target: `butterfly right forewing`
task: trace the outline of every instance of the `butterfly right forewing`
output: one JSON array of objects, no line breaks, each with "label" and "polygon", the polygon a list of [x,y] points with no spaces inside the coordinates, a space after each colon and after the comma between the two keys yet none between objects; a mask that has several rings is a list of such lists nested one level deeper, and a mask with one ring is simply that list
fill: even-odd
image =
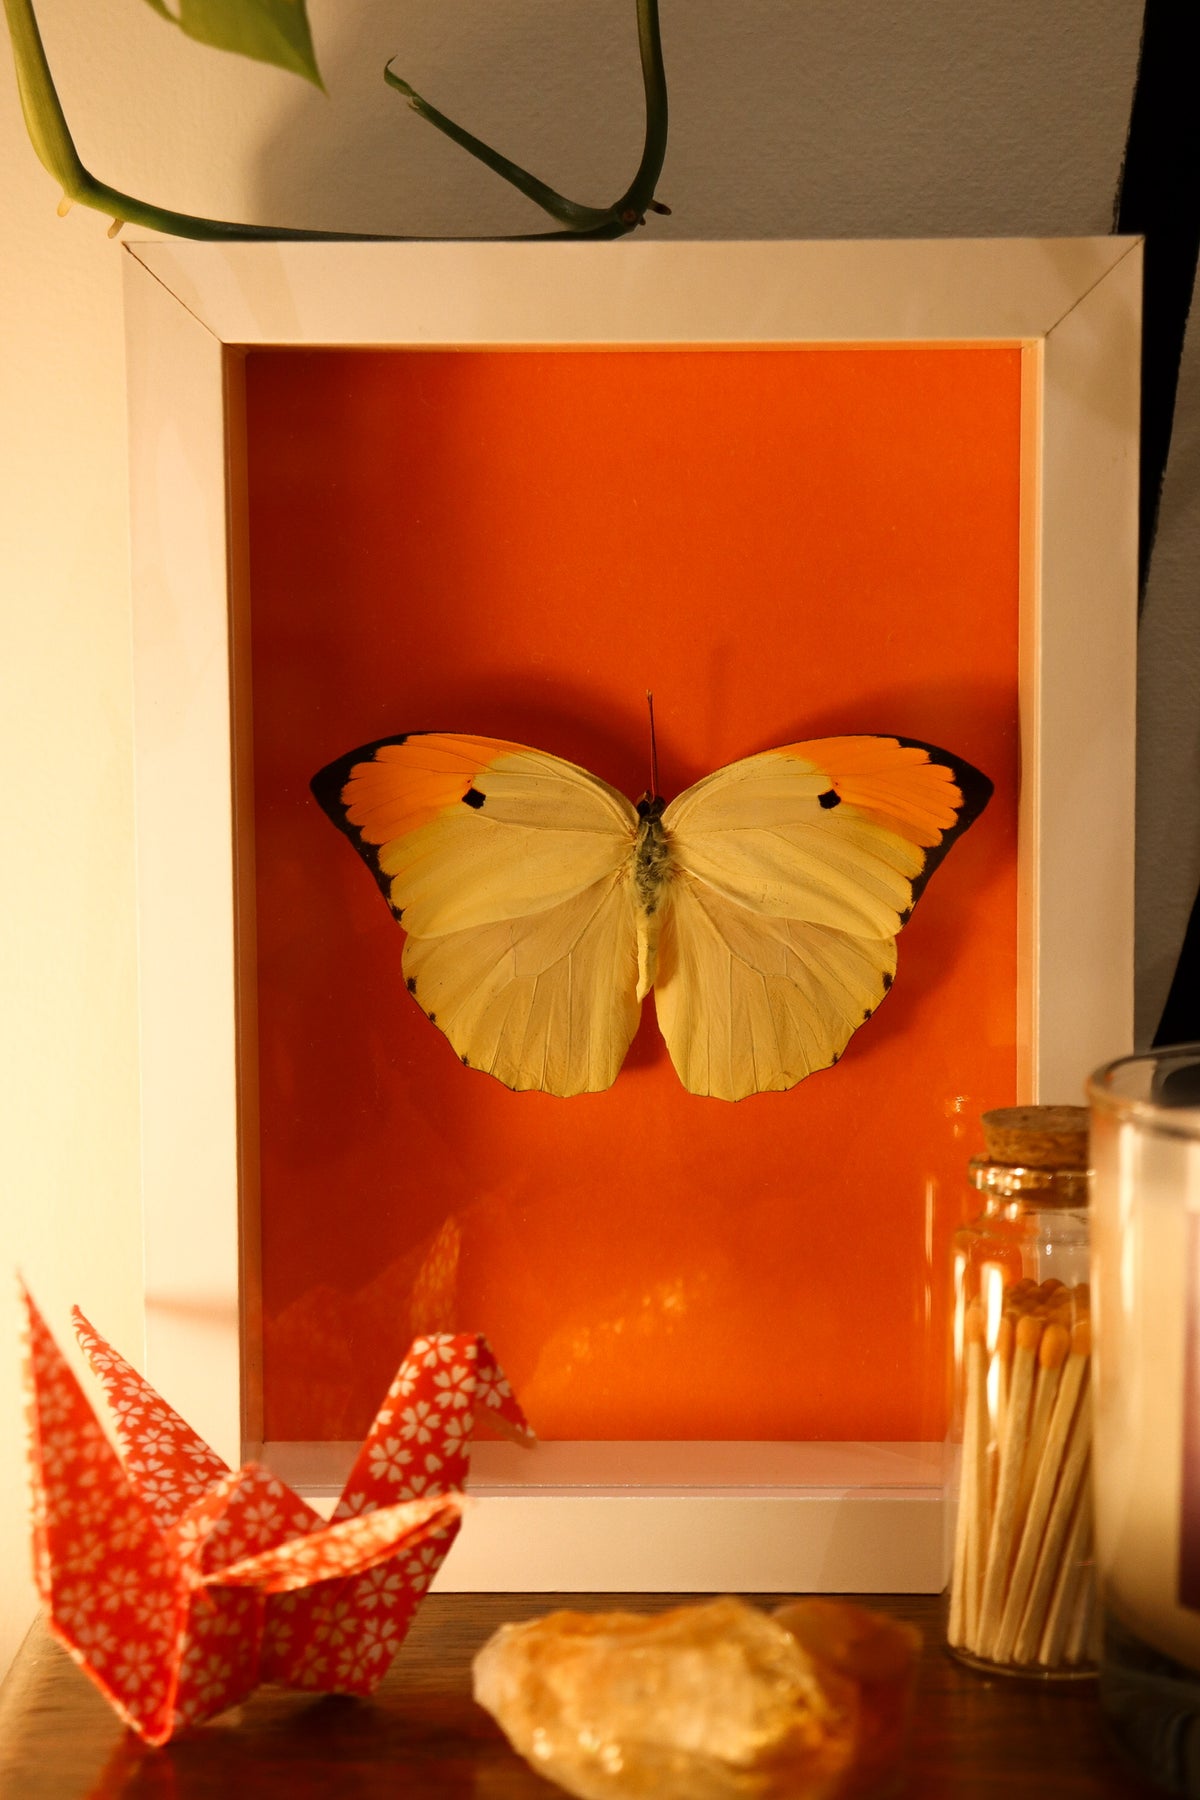
[{"label": "butterfly right forewing", "polygon": [[986,776],[931,746],[897,738],[855,737],[792,744],[730,765],[695,785],[670,805],[663,816],[674,870],[661,935],[655,992],[658,1017],[674,1064],[688,1090],[729,1099],[791,1087],[809,1073],[832,1064],[888,991],[896,968],[896,939],[932,869],[985,804],[992,788]]}]

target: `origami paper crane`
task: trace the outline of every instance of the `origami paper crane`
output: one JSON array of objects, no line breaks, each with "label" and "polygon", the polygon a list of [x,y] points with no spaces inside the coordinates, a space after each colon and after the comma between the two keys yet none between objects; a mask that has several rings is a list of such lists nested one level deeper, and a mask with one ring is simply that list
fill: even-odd
[{"label": "origami paper crane", "polygon": [[415,1339],[374,1421],[329,1524],[268,1469],[252,1463],[233,1472],[75,1310],[76,1334],[110,1401],[121,1454],[114,1448],[30,1297],[26,1294],[35,1579],[53,1632],[130,1726],[152,1745],[243,1700],[258,1683],[272,1681],[307,1690],[367,1694],[377,1686],[459,1529],[475,1415],[524,1442],[533,1437],[485,1338],[442,1334]]}]

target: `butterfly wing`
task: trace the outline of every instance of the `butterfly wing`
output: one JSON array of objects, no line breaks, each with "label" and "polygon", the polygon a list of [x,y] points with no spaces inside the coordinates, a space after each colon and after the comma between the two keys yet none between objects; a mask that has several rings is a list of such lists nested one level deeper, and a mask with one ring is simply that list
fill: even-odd
[{"label": "butterfly wing", "polygon": [[673,866],[661,931],[655,991],[659,1023],[679,1077],[690,1091],[735,1100],[755,1092],[784,1089],[837,1060],[854,1030],[868,1019],[889,988],[896,968],[896,938],[938,862],[986,804],[993,788],[987,777],[940,749],[900,737],[844,737],[797,743],[734,763],[698,783],[669,805],[663,816]]},{"label": "butterfly wing", "polygon": [[510,1087],[566,1095],[606,1088],[614,1080],[638,1024],[636,932],[630,871],[638,817],[627,799],[586,771],[549,754],[500,740],[427,733],[377,742],[342,758],[313,778],[314,795],[368,863],[407,937],[402,960],[409,990],[466,1064],[489,1072]]}]

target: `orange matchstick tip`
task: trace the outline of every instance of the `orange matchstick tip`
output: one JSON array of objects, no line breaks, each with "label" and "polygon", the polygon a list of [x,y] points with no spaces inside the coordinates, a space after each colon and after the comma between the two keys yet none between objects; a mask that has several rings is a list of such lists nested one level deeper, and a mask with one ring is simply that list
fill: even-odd
[{"label": "orange matchstick tip", "polygon": [[1067,1355],[1071,1342],[1070,1332],[1062,1323],[1054,1321],[1048,1324],[1042,1337],[1039,1349],[1039,1364],[1044,1369],[1055,1369],[1060,1367]]},{"label": "orange matchstick tip", "polygon": [[1019,1349],[1031,1352],[1037,1348],[1043,1329],[1042,1321],[1031,1314],[1026,1314],[1020,1318],[1016,1326],[1016,1344]]}]

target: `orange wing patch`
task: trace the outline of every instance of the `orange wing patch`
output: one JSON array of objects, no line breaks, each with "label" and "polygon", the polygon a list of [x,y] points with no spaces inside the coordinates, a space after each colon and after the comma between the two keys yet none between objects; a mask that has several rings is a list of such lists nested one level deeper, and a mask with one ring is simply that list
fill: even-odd
[{"label": "orange wing patch", "polygon": [[934,845],[955,823],[964,800],[951,767],[932,759],[927,747],[885,737],[863,736],[825,739],[817,743],[798,743],[783,747],[778,754],[810,760],[827,771],[832,785],[842,801],[851,805],[872,821],[922,847]]},{"label": "orange wing patch", "polygon": [[371,760],[354,764],[341,794],[347,817],[368,844],[383,845],[432,821],[448,807],[459,804],[479,776],[500,756],[521,750],[522,746],[502,741],[424,734],[379,746]]}]

